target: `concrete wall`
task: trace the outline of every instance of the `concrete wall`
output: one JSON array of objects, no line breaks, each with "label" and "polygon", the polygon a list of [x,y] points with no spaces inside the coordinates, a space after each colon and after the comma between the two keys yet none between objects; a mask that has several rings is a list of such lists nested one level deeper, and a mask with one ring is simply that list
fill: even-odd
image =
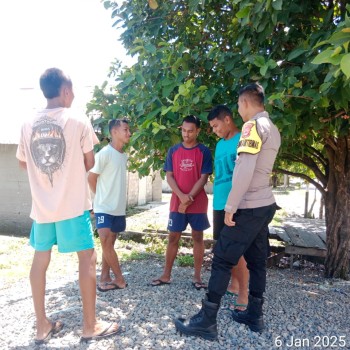
[{"label": "concrete wall", "polygon": [[159,172],[154,173],[146,177],[139,179],[138,173],[134,173],[128,172],[128,189],[127,193],[128,199],[128,206],[144,205],[149,202],[156,201],[160,202],[162,199],[162,180]]},{"label": "concrete wall", "polygon": [[134,206],[138,204],[138,198],[139,186],[138,175],[139,174],[135,173],[128,172],[127,179],[127,206]]},{"label": "concrete wall", "polygon": [[[31,226],[31,220],[29,217],[31,206],[31,197],[28,179],[26,171],[19,168],[18,162],[15,156],[18,145],[10,144],[0,144],[0,197],[1,201],[0,210],[0,234],[28,236]],[[128,194],[127,205],[130,206],[142,205],[151,201],[161,201],[162,193],[162,181],[159,173],[140,179],[137,173],[128,173],[127,182],[128,186],[127,193]]]},{"label": "concrete wall", "polygon": [[159,171],[154,174],[153,173],[152,192],[152,201],[161,202],[162,200],[162,179]]},{"label": "concrete wall", "polygon": [[28,235],[31,225],[31,220],[29,216],[31,205],[31,195],[26,171],[20,168],[19,167],[18,162],[15,156],[17,148],[17,145],[0,144],[0,196],[1,200],[0,211],[0,232],[2,233],[16,235]]}]

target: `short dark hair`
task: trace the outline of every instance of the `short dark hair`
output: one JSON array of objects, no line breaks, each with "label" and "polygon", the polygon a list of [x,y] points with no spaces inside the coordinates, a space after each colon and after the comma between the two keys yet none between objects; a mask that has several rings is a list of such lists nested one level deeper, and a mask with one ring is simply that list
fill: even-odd
[{"label": "short dark hair", "polygon": [[194,125],[198,128],[200,128],[201,123],[199,118],[193,115],[186,115],[188,116],[184,117],[182,124],[184,122],[196,124]]},{"label": "short dark hair", "polygon": [[262,105],[264,105],[265,96],[264,89],[259,83],[252,83],[245,86],[239,90],[239,97],[243,95],[249,95],[252,101],[253,101],[257,104]]},{"label": "short dark hair", "polygon": [[122,118],[118,119],[114,119],[110,120],[108,125],[109,127],[109,132],[111,132],[111,131],[114,127],[118,127],[123,123],[129,124],[129,121],[125,118]]},{"label": "short dark hair", "polygon": [[217,119],[222,120],[226,117],[224,116],[228,116],[232,119],[233,119],[233,115],[230,109],[225,105],[217,105],[211,109],[207,117],[207,121],[211,121],[217,118]]},{"label": "short dark hair", "polygon": [[41,75],[40,80],[40,87],[46,99],[51,99],[60,96],[60,91],[63,85],[66,84],[72,87],[72,82],[70,78],[66,75],[65,75],[63,71],[57,68],[49,68]]}]

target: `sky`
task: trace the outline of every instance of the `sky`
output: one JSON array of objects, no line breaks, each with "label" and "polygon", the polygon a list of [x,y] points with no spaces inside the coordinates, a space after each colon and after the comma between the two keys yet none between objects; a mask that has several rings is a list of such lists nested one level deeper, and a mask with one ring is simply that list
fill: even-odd
[{"label": "sky", "polygon": [[[0,77],[1,81],[0,90],[2,114],[1,118],[10,129],[17,128],[26,116],[28,109],[36,107],[44,107],[45,101],[39,88],[39,77],[46,68],[55,67],[63,69],[72,79],[76,97],[73,104],[80,106],[85,105],[88,96],[85,91],[92,91],[95,85],[101,85],[107,78],[110,63],[117,58],[126,64],[132,60],[126,58],[125,50],[119,40],[120,31],[112,27],[114,21],[111,17],[111,10],[106,10],[100,0],[17,0],[17,1],[0,1]],[[0,127],[0,142],[4,142],[3,138],[9,132]]]}]

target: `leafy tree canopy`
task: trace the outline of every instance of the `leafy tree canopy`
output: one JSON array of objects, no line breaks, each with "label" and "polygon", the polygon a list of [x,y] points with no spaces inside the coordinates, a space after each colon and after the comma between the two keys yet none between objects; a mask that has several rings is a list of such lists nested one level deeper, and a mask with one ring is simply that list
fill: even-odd
[{"label": "leafy tree canopy", "polygon": [[[114,25],[124,28],[121,38],[130,55],[137,55],[139,61],[130,68],[121,68],[118,63],[113,66],[111,72],[116,78],[116,85],[111,93],[106,93],[106,88],[98,90],[89,108],[100,110],[104,116],[96,122],[102,124],[103,135],[107,135],[106,119],[128,115],[134,123],[135,129],[131,144],[134,150],[131,165],[143,175],[151,169],[162,168],[166,151],[170,145],[180,141],[179,125],[186,114],[195,114],[205,122],[208,110],[214,105],[221,103],[227,104],[236,113],[237,90],[248,82],[258,81],[264,86],[267,98],[267,109],[283,135],[282,153],[291,161],[305,160],[304,153],[312,155],[317,175],[322,178],[320,171],[324,173],[325,169],[317,154],[326,137],[347,133],[350,124],[347,118],[350,96],[350,54],[347,49],[350,39],[350,21],[346,13],[345,1],[308,1],[258,0],[253,2],[246,0],[220,0],[159,1],[131,0],[119,6],[114,2],[104,1],[105,7],[112,10],[112,17],[116,19]],[[201,136],[204,143],[214,146],[214,139],[205,126]],[[242,125],[237,114],[237,124]]]},{"label": "leafy tree canopy", "polygon": [[[312,183],[321,191],[325,202],[327,241],[326,276],[347,278],[350,241],[350,149],[349,112],[350,90],[350,20],[349,16],[350,6],[346,0],[294,0],[185,0],[129,0],[120,5],[111,1],[104,1],[105,7],[111,11],[115,26],[123,27],[121,39],[129,54],[138,58],[131,68],[122,68],[118,61],[111,67],[111,76],[115,76],[115,85],[109,92],[106,86],[96,89],[94,98],[88,109],[100,111],[102,117],[94,121],[101,130],[101,137],[108,136],[107,121],[113,117],[129,116],[135,128],[131,142],[131,169],[145,175],[152,169],[159,169],[163,166],[167,149],[180,140],[179,127],[184,116],[193,113],[202,119],[204,127],[200,135],[201,141],[214,148],[215,140],[206,123],[207,114],[213,105],[226,104],[235,112],[237,125],[241,125],[236,106],[237,92],[243,85],[256,81],[262,83],[266,93],[266,108],[282,133],[282,145],[276,171],[299,176]],[[299,171],[308,166],[309,172]],[[301,165],[289,167],[290,163]]]}]

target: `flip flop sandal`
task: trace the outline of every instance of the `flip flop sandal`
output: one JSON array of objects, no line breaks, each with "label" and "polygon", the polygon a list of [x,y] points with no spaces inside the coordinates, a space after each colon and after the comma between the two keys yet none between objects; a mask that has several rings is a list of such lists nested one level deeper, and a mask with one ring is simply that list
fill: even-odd
[{"label": "flip flop sandal", "polygon": [[153,280],[150,284],[151,286],[155,287],[163,285],[168,285],[172,283],[169,281],[163,281],[159,279],[155,279],[157,280]]},{"label": "flip flop sandal", "polygon": [[56,322],[51,322],[52,327],[50,331],[48,333],[45,338],[41,339],[34,339],[35,344],[37,345],[41,345],[46,343],[51,339],[52,335],[54,335],[60,332],[64,326],[64,324],[63,323],[59,321],[54,321]]},{"label": "flip flop sandal", "polygon": [[207,285],[205,283],[199,282],[192,282],[192,285],[196,290],[207,289]]},{"label": "flip flop sandal", "polygon": [[80,340],[81,343],[87,343],[94,340],[98,340],[106,338],[114,335],[118,335],[123,332],[125,332],[125,327],[121,325],[119,326],[117,330],[113,330],[111,329],[114,323],[111,323],[100,333],[94,336],[88,337],[81,337]]},{"label": "flip flop sandal", "polygon": [[235,311],[245,311],[247,308],[247,304],[240,304],[235,302],[231,304],[228,307],[229,310],[233,311],[237,310]]},{"label": "flip flop sandal", "polygon": [[105,284],[106,287],[108,286],[112,286],[111,288],[102,288],[101,286],[97,286],[98,291],[102,292],[106,292],[114,290],[124,289],[128,286],[127,282],[124,288],[120,287],[116,284],[112,282],[109,282]]}]

